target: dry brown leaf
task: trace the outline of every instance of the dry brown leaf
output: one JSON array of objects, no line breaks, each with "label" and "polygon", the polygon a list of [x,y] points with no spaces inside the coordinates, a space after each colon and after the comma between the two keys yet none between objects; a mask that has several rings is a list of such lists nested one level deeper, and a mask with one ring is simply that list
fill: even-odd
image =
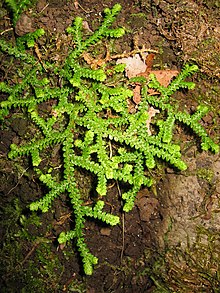
[{"label": "dry brown leaf", "polygon": [[136,54],[132,57],[122,58],[117,60],[116,64],[126,64],[125,71],[126,76],[129,78],[135,77],[141,73],[146,71],[147,67],[145,63],[142,59],[139,54]]},{"label": "dry brown leaf", "polygon": [[82,24],[83,28],[88,31],[92,33],[93,33],[93,31],[89,26],[88,22],[87,21],[83,21]]},{"label": "dry brown leaf", "polygon": [[138,75],[138,76],[142,76],[146,78],[148,78],[149,74],[153,73],[158,81],[162,86],[167,87],[170,83],[173,77],[177,76],[179,72],[176,70],[152,70],[154,56],[156,55],[151,53],[146,58],[145,62],[147,67],[145,71],[139,74]]},{"label": "dry brown leaf", "polygon": [[152,107],[151,106],[148,110],[148,113],[149,117],[146,122],[147,131],[148,135],[151,135],[152,134],[150,129],[150,125],[152,118],[157,114],[161,112],[159,110]]},{"label": "dry brown leaf", "polygon": [[76,10],[80,9],[79,8],[79,4],[78,1],[74,1],[74,5]]},{"label": "dry brown leaf", "polygon": [[149,54],[148,54],[145,60],[145,65],[146,63],[147,68],[145,72],[150,72],[152,70],[153,62],[155,55],[156,54],[151,53]]},{"label": "dry brown leaf", "polygon": [[161,85],[165,87],[167,87],[170,83],[173,77],[177,76],[179,72],[176,70],[152,70],[149,72],[153,74],[157,77],[156,78]]},{"label": "dry brown leaf", "polygon": [[[117,60],[117,64],[123,63],[126,64],[125,72],[127,77],[129,78],[138,76],[142,76],[148,79],[150,73],[154,74],[159,83],[163,86],[166,87],[169,85],[173,77],[177,76],[179,72],[176,70],[152,70],[153,62],[155,55],[151,53],[147,55],[145,61],[142,60],[139,54],[136,54],[132,57],[122,58]],[[134,104],[130,103],[129,106],[129,112],[131,113],[136,110],[137,105],[141,102],[141,86],[137,81],[133,90],[133,100]],[[146,126],[148,135],[151,135],[150,125],[152,119],[156,114],[161,112],[159,110],[152,107],[151,106],[148,110],[149,117],[146,121]],[[151,95],[157,95],[160,93],[152,89],[148,89],[148,93]]]},{"label": "dry brown leaf", "polygon": [[133,90],[133,100],[136,105],[138,105],[141,101],[141,86],[140,84],[136,84],[135,88]]},{"label": "dry brown leaf", "polygon": [[156,212],[159,206],[159,202],[158,199],[151,197],[142,197],[136,201],[137,206],[138,206],[140,217],[141,220],[144,221],[149,222],[152,215],[153,214]]},{"label": "dry brown leaf", "polygon": [[91,68],[95,70],[96,69],[102,66],[106,63],[108,55],[106,58],[102,59],[100,55],[100,59],[98,56],[97,59],[93,58],[89,53],[84,52],[82,55],[84,59],[87,63],[87,64],[91,66]]},{"label": "dry brown leaf", "polygon": [[[149,78],[149,74],[154,74],[159,83],[163,86],[166,87],[169,85],[173,77],[177,76],[179,73],[179,71],[175,70],[149,70],[151,71],[146,70],[145,72],[138,74],[138,76],[142,76],[148,79]],[[152,89],[148,89],[149,96],[150,95],[157,95],[160,93]]]}]

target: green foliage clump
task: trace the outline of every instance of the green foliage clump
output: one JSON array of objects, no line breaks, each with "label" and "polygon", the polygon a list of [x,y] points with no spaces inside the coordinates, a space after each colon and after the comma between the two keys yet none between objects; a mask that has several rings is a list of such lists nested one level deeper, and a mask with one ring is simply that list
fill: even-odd
[{"label": "green foliage clump", "polygon": [[33,0],[4,0],[4,1],[11,11],[13,16],[12,18],[13,22],[14,27],[15,26],[19,18],[22,13],[27,7],[33,3]]},{"label": "green foliage clump", "polygon": [[[31,203],[30,208],[33,212],[39,210],[46,212],[50,209],[53,201],[61,194],[66,192],[70,199],[75,219],[75,226],[73,230],[61,233],[58,240],[60,245],[74,238],[81,256],[85,273],[90,276],[98,259],[91,254],[85,242],[84,227],[87,217],[99,220],[113,226],[119,224],[119,217],[105,211],[104,201],[101,199],[106,195],[108,182],[114,180],[124,183],[127,187],[126,192],[121,194],[124,201],[123,211],[128,212],[133,208],[136,195],[142,186],[151,186],[153,180],[147,176],[147,170],[155,167],[157,158],[164,160],[180,170],[185,170],[188,166],[182,161],[179,145],[173,143],[173,131],[176,121],[188,125],[201,139],[202,149],[218,152],[219,148],[209,137],[199,122],[208,109],[201,105],[192,116],[185,112],[178,111],[177,105],[170,105],[171,95],[179,89],[184,88],[190,89],[194,87],[193,83],[184,80],[198,69],[196,65],[186,65],[178,76],[167,88],[160,85],[153,74],[148,84],[142,80],[142,98],[136,112],[130,113],[127,101],[134,96],[131,88],[132,80],[117,86],[108,85],[108,72],[105,67],[98,69],[91,69],[82,61],[81,55],[102,39],[111,37],[118,38],[124,34],[124,28],[110,28],[122,6],[117,4],[111,9],[105,9],[105,17],[98,29],[93,33],[85,38],[82,32],[82,19],[78,16],[72,26],[66,30],[72,36],[74,43],[73,48],[69,48],[69,52],[64,64],[58,64],[52,61],[48,61],[43,64],[35,57],[24,50],[24,46],[32,47],[38,36],[36,33],[23,39],[14,46],[1,40],[0,45],[1,50],[19,59],[28,66],[21,77],[20,82],[14,85],[4,82],[0,83],[0,90],[8,94],[8,98],[0,104],[0,120],[4,118],[14,108],[26,109],[30,118],[40,130],[30,142],[19,145],[13,144],[8,155],[11,160],[19,156],[29,155],[41,182],[48,186],[49,192],[37,201]],[[85,205],[77,185],[74,173],[77,168],[87,170],[97,178],[96,191],[100,198],[92,205]],[[42,152],[48,148],[60,145],[62,149],[62,160],[63,173],[58,180],[50,171],[46,172],[41,170]],[[164,119],[157,122],[157,130],[150,136],[147,131],[146,122],[149,118],[148,110],[149,106],[153,106],[164,112]],[[40,115],[39,106],[43,103],[52,100],[56,101],[51,112],[46,115]],[[148,88],[156,89],[160,94],[157,98],[148,94]],[[111,71],[115,74],[122,71],[124,67],[116,64]]]}]

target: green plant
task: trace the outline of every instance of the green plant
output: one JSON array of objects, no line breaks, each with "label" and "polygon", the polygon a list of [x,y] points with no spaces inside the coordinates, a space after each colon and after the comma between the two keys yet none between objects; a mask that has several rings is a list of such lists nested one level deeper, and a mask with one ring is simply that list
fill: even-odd
[{"label": "green plant", "polygon": [[[208,111],[207,107],[199,106],[196,112],[191,116],[187,113],[178,111],[178,105],[172,100],[171,95],[180,88],[193,88],[194,84],[184,80],[198,69],[196,65],[186,65],[180,74],[167,88],[160,85],[154,75],[149,76],[151,80],[148,84],[143,78],[139,79],[142,84],[142,99],[135,114],[129,112],[128,102],[133,96],[131,85],[134,79],[129,80],[127,86],[122,81],[120,86],[108,86],[108,80],[112,74],[120,74],[124,69],[124,65],[116,65],[109,71],[106,65],[99,69],[90,69],[80,56],[103,38],[121,37],[124,33],[124,28],[110,28],[121,8],[118,3],[111,9],[105,9],[105,17],[98,29],[92,34],[84,38],[82,32],[82,19],[77,16],[73,25],[66,30],[73,37],[74,45],[70,50],[64,63],[56,63],[51,61],[41,62],[31,54],[24,51],[24,45],[29,38],[24,38],[15,47],[0,39],[0,47],[2,51],[20,59],[26,68],[20,75],[20,82],[14,85],[4,82],[0,83],[0,90],[8,94],[8,98],[1,103],[0,118],[3,119],[14,108],[26,109],[30,118],[40,130],[31,141],[25,142],[20,145],[12,144],[8,157],[13,159],[19,156],[30,155],[35,169],[40,179],[50,190],[43,198],[30,204],[30,209],[34,211],[39,210],[46,213],[50,208],[54,199],[66,191],[70,199],[75,219],[75,228],[67,232],[61,232],[58,240],[61,244],[74,238],[82,259],[85,273],[89,275],[93,273],[93,265],[97,264],[98,259],[91,254],[85,242],[83,229],[87,217],[97,219],[113,226],[119,223],[119,217],[104,211],[104,202],[101,198],[107,194],[107,185],[109,180],[115,180],[127,184],[127,190],[122,195],[124,202],[123,211],[128,212],[133,208],[136,195],[142,186],[150,186],[153,180],[147,176],[147,170],[155,167],[157,158],[160,158],[181,170],[185,170],[187,166],[181,159],[181,154],[179,145],[173,143],[173,130],[175,123],[179,121],[189,126],[201,139],[202,149],[218,152],[219,148],[208,136],[198,121]],[[74,171],[78,168],[84,169],[95,175],[97,179],[96,191],[100,198],[91,206],[85,204],[78,189]],[[46,171],[41,168],[42,155],[46,149],[58,145],[62,147],[63,171],[58,180],[52,173],[50,169]],[[164,112],[164,120],[157,121],[157,130],[152,136],[147,133],[146,122],[149,118],[148,109],[150,104]],[[46,101],[56,101],[51,111],[47,115],[40,112],[39,106]],[[148,88],[153,88],[160,92],[158,99],[148,94]],[[30,36],[32,45],[36,38]]]},{"label": "green plant", "polygon": [[13,16],[12,18],[13,22],[14,27],[15,26],[19,18],[22,13],[27,7],[27,6],[32,4],[33,2],[33,0],[4,0],[4,1],[7,5],[11,11]]}]

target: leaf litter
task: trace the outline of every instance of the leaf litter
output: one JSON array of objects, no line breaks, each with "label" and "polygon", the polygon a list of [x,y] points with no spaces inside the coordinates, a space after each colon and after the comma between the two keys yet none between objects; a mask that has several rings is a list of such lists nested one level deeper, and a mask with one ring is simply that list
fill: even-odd
[{"label": "leaf litter", "polygon": [[[156,54],[150,53],[150,54],[146,53],[140,57],[140,54],[136,54],[132,57],[130,56],[126,58],[122,58],[117,60],[116,64],[120,64],[122,63],[126,65],[125,70],[125,74],[129,79],[138,76],[142,76],[149,80],[149,74],[154,74],[159,83],[166,88],[168,86],[173,78],[178,75],[179,71],[175,70],[152,70],[153,60]],[[152,119],[156,114],[160,113],[160,111],[151,106],[148,110],[148,118],[146,122],[147,131],[148,135],[151,135],[150,124]],[[133,91],[133,101],[137,106],[141,101],[141,87],[140,83],[136,82]],[[152,89],[148,89],[148,93],[151,95],[157,95],[160,93]]]}]

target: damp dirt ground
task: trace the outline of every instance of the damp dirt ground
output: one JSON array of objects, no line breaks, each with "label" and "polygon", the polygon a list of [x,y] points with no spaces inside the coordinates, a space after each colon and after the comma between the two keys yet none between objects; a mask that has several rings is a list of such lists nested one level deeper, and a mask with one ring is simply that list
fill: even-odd
[{"label": "damp dirt ground", "polygon": [[[135,206],[131,212],[125,214],[121,213],[120,187],[114,182],[108,186],[108,193],[105,200],[111,211],[120,216],[121,223],[113,228],[88,220],[85,227],[86,242],[92,253],[100,259],[92,276],[85,276],[74,243],[68,243],[65,248],[58,245],[57,237],[64,228],[74,225],[65,195],[55,201],[53,207],[48,213],[42,214],[30,213],[28,205],[46,192],[39,183],[36,175],[30,166],[28,158],[11,161],[6,157],[12,143],[20,142],[29,128],[28,121],[17,116],[13,119],[7,118],[1,126],[0,133],[0,203],[1,222],[0,226],[1,248],[0,254],[1,292],[83,292],[90,293],[113,292],[117,293],[144,292],[164,293],[175,292],[185,293],[202,292],[220,292],[220,156],[200,151],[197,138],[186,129],[178,129],[177,134],[188,169],[180,173],[161,162],[152,174],[156,182],[153,188],[141,190],[137,196]],[[220,19],[220,1],[204,0],[175,1],[169,0],[147,0],[91,1],[41,0],[22,14],[14,29],[10,16],[4,4],[0,4],[0,17],[1,37],[10,40],[39,28],[46,30],[53,58],[62,58],[62,51],[58,42],[64,38],[65,30],[76,16],[82,16],[88,29],[93,30],[98,26],[103,10],[117,3],[122,4],[122,10],[117,19],[116,24],[125,28],[126,33],[115,46],[115,53],[130,52],[136,42],[141,46],[157,51],[153,65],[153,69],[180,69],[187,61],[199,65],[200,71],[191,79],[197,84],[194,92],[182,92],[176,97],[184,108],[193,111],[200,102],[210,106],[210,112],[201,122],[215,142],[219,144],[220,132],[220,89],[219,85],[220,71]],[[2,82],[7,79],[14,67],[5,56],[1,55],[0,76]],[[83,171],[77,174],[80,190],[92,189],[92,178]],[[53,154],[54,165],[57,165],[59,149],[54,149]],[[2,94],[1,101],[5,98]]]}]

